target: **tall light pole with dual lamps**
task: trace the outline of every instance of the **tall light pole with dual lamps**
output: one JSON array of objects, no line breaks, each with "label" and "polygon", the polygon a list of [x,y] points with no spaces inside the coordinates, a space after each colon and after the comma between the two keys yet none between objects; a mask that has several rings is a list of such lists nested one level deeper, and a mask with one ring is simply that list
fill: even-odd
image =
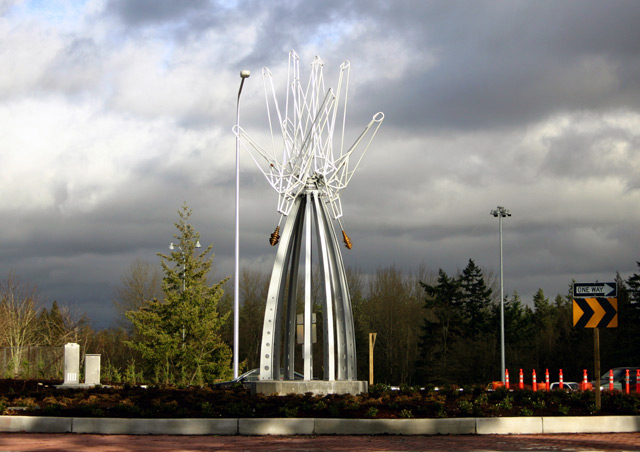
[{"label": "tall light pole with dual lamps", "polygon": [[511,217],[510,211],[499,205],[496,209],[490,211],[490,215],[499,218],[499,247],[500,279],[500,316],[501,338],[501,381],[505,383],[505,373],[506,369],[505,362],[505,338],[504,315],[504,304],[503,281],[503,250],[502,227],[502,218],[507,217]]}]

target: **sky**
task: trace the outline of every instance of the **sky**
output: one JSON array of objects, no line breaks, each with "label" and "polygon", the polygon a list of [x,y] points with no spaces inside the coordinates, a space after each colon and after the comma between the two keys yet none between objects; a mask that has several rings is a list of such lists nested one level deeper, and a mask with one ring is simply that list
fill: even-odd
[{"label": "sky", "polygon": [[[46,303],[54,300],[87,314],[97,329],[113,324],[113,297],[123,275],[136,258],[158,263],[157,252],[167,252],[183,202],[193,209],[191,220],[205,246],[213,243],[215,275],[220,279],[233,274],[234,242],[236,104],[241,70],[251,70],[241,96],[241,124],[253,137],[265,137],[268,130],[261,68],[270,67],[276,87],[284,94],[289,50],[299,53],[304,78],[315,55],[322,57],[328,87],[336,80],[341,61],[351,61],[347,135],[355,137],[378,111],[386,118],[349,186],[342,193],[344,223],[354,248],[343,252],[346,265],[367,274],[390,265],[407,272],[444,270],[453,275],[471,260],[494,275],[499,272],[499,226],[489,211],[503,205],[513,214],[503,221],[504,294],[518,292],[526,303],[540,287],[548,297],[566,293],[570,282],[612,281],[618,271],[625,278],[638,271],[640,227],[640,1],[598,1],[409,1],[329,0],[323,1],[181,0],[0,0],[0,279],[12,274],[36,286]],[[240,268],[270,273],[276,251],[267,242],[279,218],[276,209],[277,196],[245,152],[240,156]]]}]

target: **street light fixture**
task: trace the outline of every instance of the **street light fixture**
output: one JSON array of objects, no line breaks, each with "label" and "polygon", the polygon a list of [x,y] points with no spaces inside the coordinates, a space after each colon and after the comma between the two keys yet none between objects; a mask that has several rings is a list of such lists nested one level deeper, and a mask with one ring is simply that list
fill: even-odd
[{"label": "street light fixture", "polygon": [[[177,247],[180,251],[182,259],[183,269],[181,276],[183,284],[182,287],[183,296],[186,290],[186,257],[184,251],[181,246],[175,245],[172,241],[169,246],[169,249],[172,251]],[[186,332],[183,324],[182,331],[182,337],[183,347],[184,347]],[[201,248],[201,243],[197,240],[194,248]]]},{"label": "street light fixture", "polygon": [[[239,157],[240,143],[239,132],[236,135],[236,185],[235,208],[235,252],[234,283],[234,332],[233,355],[233,374],[235,379],[239,374]],[[240,71],[241,82],[239,88],[237,99],[237,116],[235,130],[239,130],[240,122],[240,98],[244,82],[250,75],[249,69]]]},{"label": "street light fixture", "polygon": [[504,304],[503,281],[503,251],[502,228],[502,218],[507,217],[511,217],[510,211],[499,205],[496,210],[490,210],[490,215],[499,218],[499,230],[500,270],[500,315],[501,337],[501,381],[505,384],[505,340],[504,317]]}]

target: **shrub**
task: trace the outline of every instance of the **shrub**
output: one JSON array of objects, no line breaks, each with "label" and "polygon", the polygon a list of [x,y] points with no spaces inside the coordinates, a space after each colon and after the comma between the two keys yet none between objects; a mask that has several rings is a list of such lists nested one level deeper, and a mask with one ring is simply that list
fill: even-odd
[{"label": "shrub", "polygon": [[201,404],[201,410],[203,415],[209,417],[213,417],[217,415],[218,414],[215,409],[210,402],[206,401]]},{"label": "shrub", "polygon": [[539,400],[535,400],[532,404],[534,408],[539,409],[544,409],[546,406],[545,400],[544,399],[540,399]]},{"label": "shrub", "polygon": [[313,405],[312,409],[315,411],[322,411],[326,409],[327,408],[327,404],[322,400],[319,400]]},{"label": "shrub", "polygon": [[408,409],[402,409],[399,414],[399,417],[404,418],[412,418],[414,417],[412,411]]},{"label": "shrub", "polygon": [[474,405],[480,406],[489,404],[488,403],[488,396],[486,392],[485,392],[481,394],[474,400]]},{"label": "shrub", "polygon": [[296,406],[282,406],[284,407],[280,407],[279,412],[281,412],[285,417],[292,418],[297,417],[298,413],[298,407]]},{"label": "shrub", "polygon": [[533,415],[533,411],[530,408],[524,407],[521,410],[521,415],[526,416],[531,416]]},{"label": "shrub", "polygon": [[504,399],[496,404],[496,407],[501,410],[511,410],[513,407],[513,398],[507,395]]},{"label": "shrub", "polygon": [[474,407],[472,403],[470,401],[466,400],[460,400],[458,403],[458,407],[461,413],[467,415],[471,415],[473,412]]},{"label": "shrub", "polygon": [[370,396],[377,398],[382,396],[386,394],[390,394],[392,391],[389,385],[381,384],[377,383],[379,384],[375,384],[369,388],[369,392]]},{"label": "shrub", "polygon": [[372,418],[376,418],[378,414],[379,410],[376,408],[372,406],[367,410],[367,417]]},{"label": "shrub", "polygon": [[400,393],[408,395],[415,395],[420,393],[420,388],[416,386],[416,387],[406,384],[401,384],[399,388],[400,392]]}]

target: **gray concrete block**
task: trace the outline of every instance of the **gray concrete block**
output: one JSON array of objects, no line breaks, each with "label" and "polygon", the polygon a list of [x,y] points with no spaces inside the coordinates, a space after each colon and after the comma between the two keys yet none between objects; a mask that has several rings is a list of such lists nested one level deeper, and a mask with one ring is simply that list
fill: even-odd
[{"label": "gray concrete block", "polygon": [[505,434],[640,432],[640,416],[547,417],[428,419],[311,419],[289,418],[259,419],[137,419],[42,417],[32,416],[0,416],[0,432],[57,433],[132,434],[140,435],[155,434],[196,435],[234,435],[238,434],[253,435],[308,435],[312,434],[361,435],[389,434],[402,435],[452,434]]},{"label": "gray concrete block", "polygon": [[72,425],[71,418],[47,417],[25,416],[0,416],[0,432],[16,432],[39,433],[67,433],[72,431]]},{"label": "gray concrete block", "polygon": [[73,418],[73,433],[116,434],[144,435],[149,434],[188,435],[234,435],[238,433],[238,419],[233,418],[225,419],[142,419],[90,418]]},{"label": "gray concrete block", "polygon": [[497,417],[495,418],[476,418],[476,432],[479,434],[531,434],[542,433],[542,417]]},{"label": "gray concrete block", "polygon": [[636,432],[640,431],[640,416],[604,416],[582,417],[566,417],[543,417],[543,433],[610,433]]},{"label": "gray concrete block", "polygon": [[101,354],[85,354],[85,384],[92,385],[100,385],[101,365]]},{"label": "gray concrete block", "polygon": [[476,434],[476,418],[453,418],[451,419],[435,419],[437,434],[449,435],[466,434]]},{"label": "gray concrete block", "polygon": [[314,419],[300,418],[262,418],[254,419],[246,418],[238,420],[238,433],[241,435],[309,435],[314,433]]},{"label": "gray concrete block", "polygon": [[397,435],[423,435],[446,434],[473,434],[477,431],[474,417],[464,419],[315,419],[315,434],[362,435],[390,434]]},{"label": "gray concrete block", "polygon": [[315,419],[315,434],[359,435],[394,434],[400,435],[403,434],[436,434],[437,432],[435,420],[431,419],[339,419]]}]

